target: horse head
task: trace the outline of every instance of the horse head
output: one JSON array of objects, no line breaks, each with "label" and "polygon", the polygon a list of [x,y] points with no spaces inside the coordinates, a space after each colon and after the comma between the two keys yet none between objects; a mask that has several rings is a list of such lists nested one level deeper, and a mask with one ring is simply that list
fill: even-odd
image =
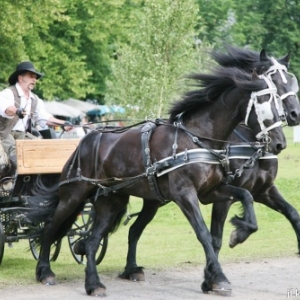
[{"label": "horse head", "polygon": [[255,68],[252,74],[252,81],[255,82],[264,81],[266,85],[264,89],[256,91],[251,93],[251,97],[247,105],[247,109],[245,117],[245,124],[252,128],[256,135],[256,139],[265,143],[267,151],[277,154],[286,147],[286,140],[281,127],[282,123],[282,116],[284,113],[281,101],[278,97],[276,87],[272,81],[265,75],[258,75]]},{"label": "horse head", "polygon": [[227,52],[223,53],[219,51],[212,52],[211,56],[219,65],[227,67],[237,67],[249,72],[253,72],[254,67],[259,75],[265,74],[273,81],[277,88],[277,92],[283,103],[286,119],[289,126],[294,126],[299,124],[300,120],[300,105],[296,94],[299,88],[297,80],[295,76],[288,72],[290,57],[290,53],[278,60],[272,57],[269,57],[264,49],[259,52],[244,48],[241,49],[236,47],[228,46],[226,48]]},{"label": "horse head", "polygon": [[[201,89],[186,92],[182,101],[175,103],[170,111],[170,122],[176,122],[176,116],[180,115],[186,127],[191,126],[187,129],[199,135],[213,136],[214,140],[223,140],[228,138],[232,131],[240,122],[244,121],[253,131],[257,139],[263,142],[268,146],[268,150],[276,154],[286,147],[286,141],[281,126],[282,123],[281,118],[284,113],[278,97],[276,87],[270,79],[264,75],[260,75],[254,70],[252,75],[245,71],[235,67],[230,68],[217,66],[214,70],[212,74],[192,74],[187,77],[196,81],[195,85],[200,87]],[[214,147],[220,147],[219,143],[213,143],[211,140],[210,145]],[[214,121],[207,128],[207,132],[204,131],[208,121]],[[214,130],[214,132],[208,132],[208,130]],[[228,126],[223,126],[226,122]]]},{"label": "horse head", "polygon": [[290,54],[288,54],[282,58],[277,61],[274,57],[269,58],[272,64],[269,68],[265,73],[269,78],[273,81],[277,88],[277,93],[281,100],[285,111],[286,120],[289,126],[299,125],[300,121],[300,106],[297,94],[299,90],[299,87],[297,79],[294,74],[288,72],[289,61],[290,59]]}]

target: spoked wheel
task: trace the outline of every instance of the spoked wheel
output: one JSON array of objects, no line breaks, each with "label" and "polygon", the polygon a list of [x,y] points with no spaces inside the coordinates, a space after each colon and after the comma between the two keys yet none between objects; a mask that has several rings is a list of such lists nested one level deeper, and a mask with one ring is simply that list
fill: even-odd
[{"label": "spoked wheel", "polygon": [[0,224],[0,266],[3,258],[4,252],[5,240],[4,231],[1,221]]},{"label": "spoked wheel", "polygon": [[[61,249],[61,240],[57,241],[51,246],[49,261],[56,261]],[[39,259],[40,246],[38,244],[36,239],[32,238],[29,239],[29,244],[31,252],[34,258],[37,260]],[[41,227],[42,225],[38,226]]]},{"label": "spoked wheel", "polygon": [[[74,246],[79,242],[84,240],[88,237],[91,232],[92,226],[94,221],[93,217],[95,213],[91,204],[86,204],[84,209],[79,215],[77,219],[74,223],[71,230],[68,234],[68,240],[71,252],[75,260],[79,264],[86,264],[86,255],[75,254]],[[104,237],[100,242],[98,250],[96,254],[96,265],[100,264],[104,257],[107,249],[108,243],[108,237]]]}]

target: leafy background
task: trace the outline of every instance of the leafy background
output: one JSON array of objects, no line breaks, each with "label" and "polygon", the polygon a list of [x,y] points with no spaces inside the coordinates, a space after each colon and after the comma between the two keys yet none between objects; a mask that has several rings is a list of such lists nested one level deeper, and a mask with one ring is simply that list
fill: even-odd
[{"label": "leafy background", "polygon": [[105,103],[121,104],[126,107],[128,116],[133,117],[137,113],[131,107],[140,107],[139,116],[143,118],[151,116],[165,116],[168,105],[182,90],[182,75],[195,70],[205,71],[210,63],[207,51],[212,48],[222,49],[226,43],[241,47],[248,47],[258,51],[265,48],[271,56],[280,57],[291,51],[292,57],[291,70],[298,78],[300,70],[300,27],[300,5],[299,1],[275,0],[247,0],[243,1],[231,0],[188,0],[184,1],[174,0],[71,0],[1,0],[0,5],[0,85],[5,87],[8,78],[18,63],[24,60],[30,60],[46,75],[39,83],[36,91],[39,96],[47,100],[64,100],[69,98],[92,99],[101,104]]}]

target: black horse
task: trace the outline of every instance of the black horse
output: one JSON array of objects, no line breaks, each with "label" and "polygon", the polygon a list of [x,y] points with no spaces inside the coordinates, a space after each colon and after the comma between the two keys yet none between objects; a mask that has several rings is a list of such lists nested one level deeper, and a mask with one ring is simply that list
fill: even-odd
[{"label": "black horse", "polygon": [[[296,233],[298,242],[298,249],[300,253],[300,220],[299,215],[295,209],[288,203],[283,198],[274,184],[278,167],[278,163],[277,158],[271,155],[264,157],[256,162],[251,161],[251,169],[249,161],[244,159],[244,151],[248,151],[247,147],[255,141],[255,137],[251,131],[246,126],[238,126],[229,139],[231,145],[245,143],[246,149],[240,149],[240,153],[230,160],[230,169],[233,173],[237,170],[241,170],[242,176],[239,177],[235,176],[232,185],[239,187],[246,188],[254,197],[255,201],[262,203],[286,216],[291,223]],[[213,52],[212,55],[215,61],[224,66],[230,67],[235,66],[249,71],[255,68],[260,72],[264,72],[270,77],[277,87],[278,93],[283,104],[289,126],[298,125],[300,120],[300,109],[299,102],[296,96],[298,89],[298,85],[294,75],[287,72],[290,56],[288,55],[277,61],[273,58],[268,57],[263,49],[260,53],[251,50],[228,47],[227,53],[219,52]],[[141,211],[129,231],[129,235],[128,242],[129,246],[126,265],[121,277],[135,281],[144,280],[144,274],[141,267],[138,267],[136,260],[136,250],[138,241],[143,231],[147,225],[153,218],[161,205],[159,201],[149,201],[144,198],[144,203]],[[223,198],[220,193],[214,192],[207,197],[212,198],[213,206],[211,230],[213,245],[216,254],[218,255],[222,242],[223,227],[231,204],[237,200],[227,201],[219,203],[215,198],[222,200]],[[231,247],[242,242],[248,237],[248,232],[242,239],[238,240],[235,236],[236,232],[233,232],[230,242]]]},{"label": "black horse", "polygon": [[[50,222],[45,224],[42,240],[40,258],[36,268],[36,279],[47,284],[55,284],[55,276],[50,267],[49,256],[51,244],[66,234],[84,205],[86,199],[93,195],[97,201],[92,202],[97,213],[92,233],[86,241],[84,249],[87,259],[85,287],[87,294],[103,296],[106,290],[97,273],[95,262],[95,256],[100,240],[107,235],[125,212],[131,195],[153,201],[172,200],[178,205],[192,226],[205,252],[207,264],[204,273],[203,291],[230,291],[231,287],[222,270],[212,246],[211,236],[201,216],[198,199],[207,205],[211,200],[204,197],[214,191],[240,200],[244,208],[244,216],[240,219],[236,217],[237,233],[236,238],[243,236],[245,227],[252,232],[257,230],[256,218],[253,210],[251,193],[223,182],[224,174],[227,170],[226,151],[220,150],[230,134],[241,120],[245,120],[256,136],[266,142],[268,150],[278,155],[287,145],[281,126],[275,87],[265,77],[261,78],[255,73],[251,75],[237,68],[217,68],[213,74],[194,74],[189,76],[196,81],[200,89],[186,93],[181,100],[175,103],[170,110],[169,122],[149,122],[144,126],[120,132],[92,132],[83,138],[75,153],[71,156],[62,171],[59,192],[60,200]],[[47,200],[57,204],[57,198],[50,195]],[[165,172],[160,177],[157,172]]]},{"label": "black horse", "polygon": [[[260,60],[257,60],[258,53],[254,51],[232,47],[227,47],[227,53],[224,53],[216,51],[212,53],[214,60],[221,65],[229,67],[234,66],[250,70],[254,67],[271,75],[273,81],[276,85],[280,96],[283,101],[284,108],[287,113],[287,121],[289,126],[294,126],[299,124],[300,118],[299,102],[296,95],[299,90],[297,81],[294,75],[287,72],[288,64],[289,66],[290,54],[277,61],[272,58],[268,58],[263,51],[260,54]],[[236,186],[243,187],[250,191],[255,201],[261,203],[282,214],[289,220],[295,231],[298,243],[298,252],[300,255],[300,220],[299,213],[283,197],[278,190],[274,183],[277,174],[278,166],[278,160],[274,158],[261,160],[251,168],[244,171],[243,176],[235,179],[232,184]],[[222,239],[224,224],[230,207],[235,200],[226,202],[214,204],[212,210],[211,232],[215,251],[218,255],[222,244]],[[245,141],[252,142],[254,138],[252,131],[244,127],[236,130],[229,140],[238,142]],[[231,169],[238,169],[244,162],[240,160],[233,160],[231,163]],[[230,243],[232,248],[235,244]],[[291,100],[287,102],[287,97]]]}]

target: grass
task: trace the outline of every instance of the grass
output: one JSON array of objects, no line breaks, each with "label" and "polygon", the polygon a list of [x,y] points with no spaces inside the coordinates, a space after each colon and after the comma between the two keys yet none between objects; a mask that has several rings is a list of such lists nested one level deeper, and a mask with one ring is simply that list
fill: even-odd
[{"label": "grass", "polygon": [[[192,229],[177,206],[171,203],[160,209],[152,222],[146,229],[140,240],[138,250],[138,264],[143,266],[147,269],[154,268],[158,269],[186,265],[196,265],[206,263],[202,247],[198,242]],[[297,248],[296,238],[293,229],[287,220],[281,215],[260,204],[255,204],[255,209],[260,230],[254,234],[243,244],[231,250],[228,245],[229,237],[233,227],[228,221],[230,217],[239,212],[239,205],[233,205],[225,225],[223,245],[220,255],[221,263],[256,260],[262,258],[289,256],[295,255]],[[14,244],[12,249],[6,245],[3,261],[0,267],[0,289],[9,284],[15,283],[19,285],[36,283],[34,275],[36,263],[28,249],[28,240],[23,240]],[[300,212],[300,203],[298,199],[300,182],[299,178],[300,160],[300,144],[293,144],[293,128],[284,128],[288,143],[288,148],[279,155],[279,171],[276,180],[276,184],[286,200]],[[125,264],[127,249],[127,233],[132,220],[128,226],[121,226],[117,232],[109,238],[108,251],[103,261],[98,267],[99,272],[111,272],[116,273],[122,271]],[[52,262],[52,268],[60,282],[71,281],[84,278],[84,265],[77,265],[71,254],[66,239],[64,239],[61,252],[56,262]],[[211,212],[211,205],[201,205],[201,211],[209,227]],[[136,198],[131,198],[130,213],[136,212],[141,209],[142,201]]]}]

